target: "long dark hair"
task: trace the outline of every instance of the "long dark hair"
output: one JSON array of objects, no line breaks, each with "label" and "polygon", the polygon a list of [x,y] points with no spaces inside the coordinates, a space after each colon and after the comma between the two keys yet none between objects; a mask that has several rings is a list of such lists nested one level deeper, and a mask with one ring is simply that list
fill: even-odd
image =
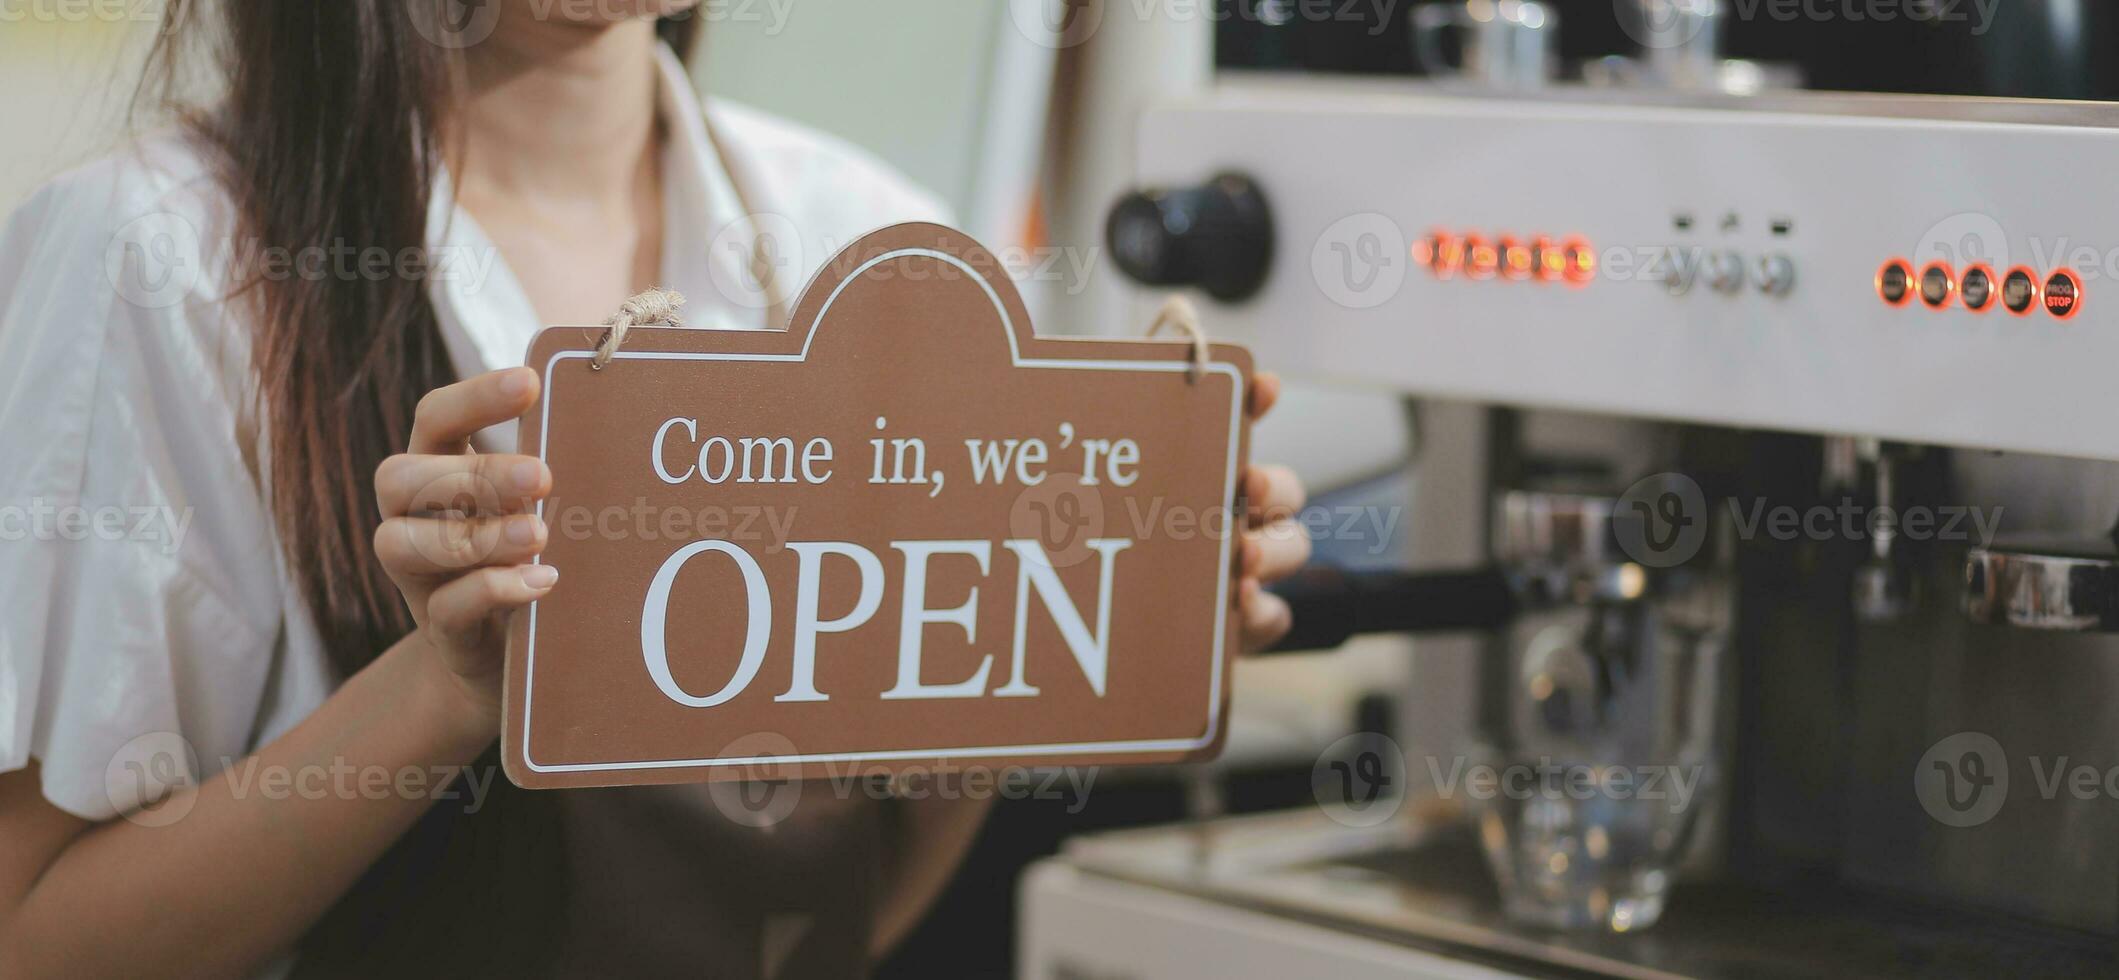
[{"label": "long dark hair", "polygon": [[[459,42],[475,39],[445,18],[462,0],[228,0],[215,4],[171,0],[142,91],[161,94],[214,164],[234,207],[233,242],[256,243],[299,256],[309,249],[351,248],[397,256],[426,254],[428,212],[461,73]],[[235,284],[232,321],[251,329],[257,403],[269,460],[262,474],[287,560],[336,670],[350,676],[413,628],[409,612],[372,553],[378,519],[372,475],[383,458],[406,447],[417,400],[455,378],[423,276],[369,277],[265,277]],[[395,965],[425,975],[446,970],[452,955],[472,974],[550,966],[536,940],[550,935],[561,852],[550,801],[514,791],[487,769],[494,790],[474,817],[460,806],[438,805],[309,933],[300,963],[305,973],[371,974]],[[194,109],[175,104],[175,92],[195,62],[222,82],[214,102]],[[688,55],[697,21],[684,15],[657,24],[663,39]]]},{"label": "long dark hair", "polygon": [[[219,2],[217,24],[198,24],[198,0],[172,0],[148,76],[168,94],[187,54],[212,56],[226,85],[216,104],[179,113],[194,137],[215,157],[221,181],[236,205],[235,239],[300,254],[305,249],[353,248],[395,256],[425,254],[428,212],[457,81],[460,29],[444,22],[443,9],[462,0],[330,0],[326,2]],[[338,672],[350,676],[411,629],[409,613],[371,551],[377,515],[371,475],[384,457],[405,447],[418,398],[455,379],[423,277],[330,276],[259,278],[234,285],[252,329],[259,407],[268,433],[271,504],[288,560]],[[658,22],[658,32],[683,55],[689,54],[697,21],[682,15]]]}]

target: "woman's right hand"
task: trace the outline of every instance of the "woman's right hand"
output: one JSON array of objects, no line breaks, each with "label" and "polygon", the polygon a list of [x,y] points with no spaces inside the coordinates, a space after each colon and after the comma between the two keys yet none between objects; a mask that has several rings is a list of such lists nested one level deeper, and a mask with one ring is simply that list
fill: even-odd
[{"label": "woman's right hand", "polygon": [[382,521],[374,540],[375,552],[406,601],[421,634],[447,676],[475,709],[497,724],[500,712],[502,666],[508,614],[547,594],[558,580],[556,568],[531,563],[547,542],[547,528],[533,510],[550,489],[551,475],[543,462],[530,456],[474,453],[468,439],[478,431],[521,416],[536,400],[540,378],[529,368],[512,368],[480,375],[430,392],[418,404],[408,451],[385,460],[374,474]]}]

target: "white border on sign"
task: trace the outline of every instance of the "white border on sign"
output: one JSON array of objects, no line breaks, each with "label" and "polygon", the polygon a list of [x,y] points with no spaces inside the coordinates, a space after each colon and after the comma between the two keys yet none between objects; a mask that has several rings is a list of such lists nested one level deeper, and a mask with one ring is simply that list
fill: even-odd
[{"label": "white border on sign", "polygon": [[[1232,535],[1223,535],[1220,550],[1207,728],[1198,738],[1155,739],[997,746],[955,747],[771,756],[542,765],[531,759],[530,738],[534,688],[538,602],[530,604],[525,655],[521,755],[523,763],[535,772],[583,772],[792,763],[878,761],[902,759],[1189,751],[1211,744],[1219,732]],[[1178,373],[1192,369],[1192,361],[1113,361],[1022,358],[1011,316],[987,278],[959,257],[933,249],[910,247],[888,251],[866,261],[836,286],[816,315],[799,354],[755,354],[617,351],[613,356],[620,359],[805,362],[821,321],[845,288],[872,267],[895,258],[913,256],[936,258],[962,269],[979,285],[1000,315],[1014,367]],[[1237,480],[1236,464],[1245,391],[1239,369],[1227,362],[1212,362],[1203,370],[1228,376],[1234,382],[1223,500],[1233,500]],[[548,360],[544,372],[544,400],[538,457],[544,460],[548,449],[553,370],[560,361],[591,358],[594,351],[561,351]],[[542,518],[545,503],[538,502],[537,513]]]}]

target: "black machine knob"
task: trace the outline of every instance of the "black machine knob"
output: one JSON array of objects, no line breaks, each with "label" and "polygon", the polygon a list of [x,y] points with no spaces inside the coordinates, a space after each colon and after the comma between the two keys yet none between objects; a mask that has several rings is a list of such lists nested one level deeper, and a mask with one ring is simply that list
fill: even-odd
[{"label": "black machine knob", "polygon": [[1119,268],[1133,279],[1150,286],[1196,286],[1215,298],[1229,303],[1249,297],[1263,285],[1273,248],[1273,231],[1269,208],[1255,183],[1240,174],[1223,174],[1196,188],[1144,190],[1130,193],[1116,203],[1107,218],[1106,242]]}]

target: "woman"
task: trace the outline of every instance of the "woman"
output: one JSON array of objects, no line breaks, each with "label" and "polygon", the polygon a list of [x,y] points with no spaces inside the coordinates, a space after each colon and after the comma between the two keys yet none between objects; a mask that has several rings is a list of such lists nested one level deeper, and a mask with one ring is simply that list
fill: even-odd
[{"label": "woman", "polygon": [[[942,218],[934,201],[849,146],[736,106],[697,106],[680,62],[692,34],[684,0],[486,3],[464,24],[445,23],[442,0],[221,3],[221,24],[189,24],[180,4],[156,63],[168,70],[191,32],[218,29],[227,94],[179,130],[56,180],[11,219],[0,252],[0,502],[31,515],[31,534],[0,557],[0,976],[490,973],[841,976],[864,973],[943,887],[983,814],[977,803],[805,799],[792,820],[766,831],[730,821],[698,787],[522,794],[492,776],[503,625],[509,612],[566,585],[533,558],[547,533],[530,509],[552,474],[490,433],[537,398],[537,376],[516,365],[540,323],[597,321],[651,283],[687,292],[694,325],[763,329],[772,297],[863,231],[895,221]],[[1247,531],[1239,592],[1246,639],[1264,643],[1286,628],[1286,609],[1257,584],[1301,563],[1305,539],[1272,527]],[[507,500],[466,516],[426,508],[420,495],[477,476],[506,489]],[[1256,470],[1245,483],[1256,512],[1292,511],[1301,490],[1284,470]],[[800,232],[800,266],[759,247],[745,213],[774,213]],[[347,773],[436,773],[435,786],[348,787]],[[447,541],[478,541],[482,563],[455,568]],[[1262,377],[1251,403],[1264,412],[1277,385]]]}]

